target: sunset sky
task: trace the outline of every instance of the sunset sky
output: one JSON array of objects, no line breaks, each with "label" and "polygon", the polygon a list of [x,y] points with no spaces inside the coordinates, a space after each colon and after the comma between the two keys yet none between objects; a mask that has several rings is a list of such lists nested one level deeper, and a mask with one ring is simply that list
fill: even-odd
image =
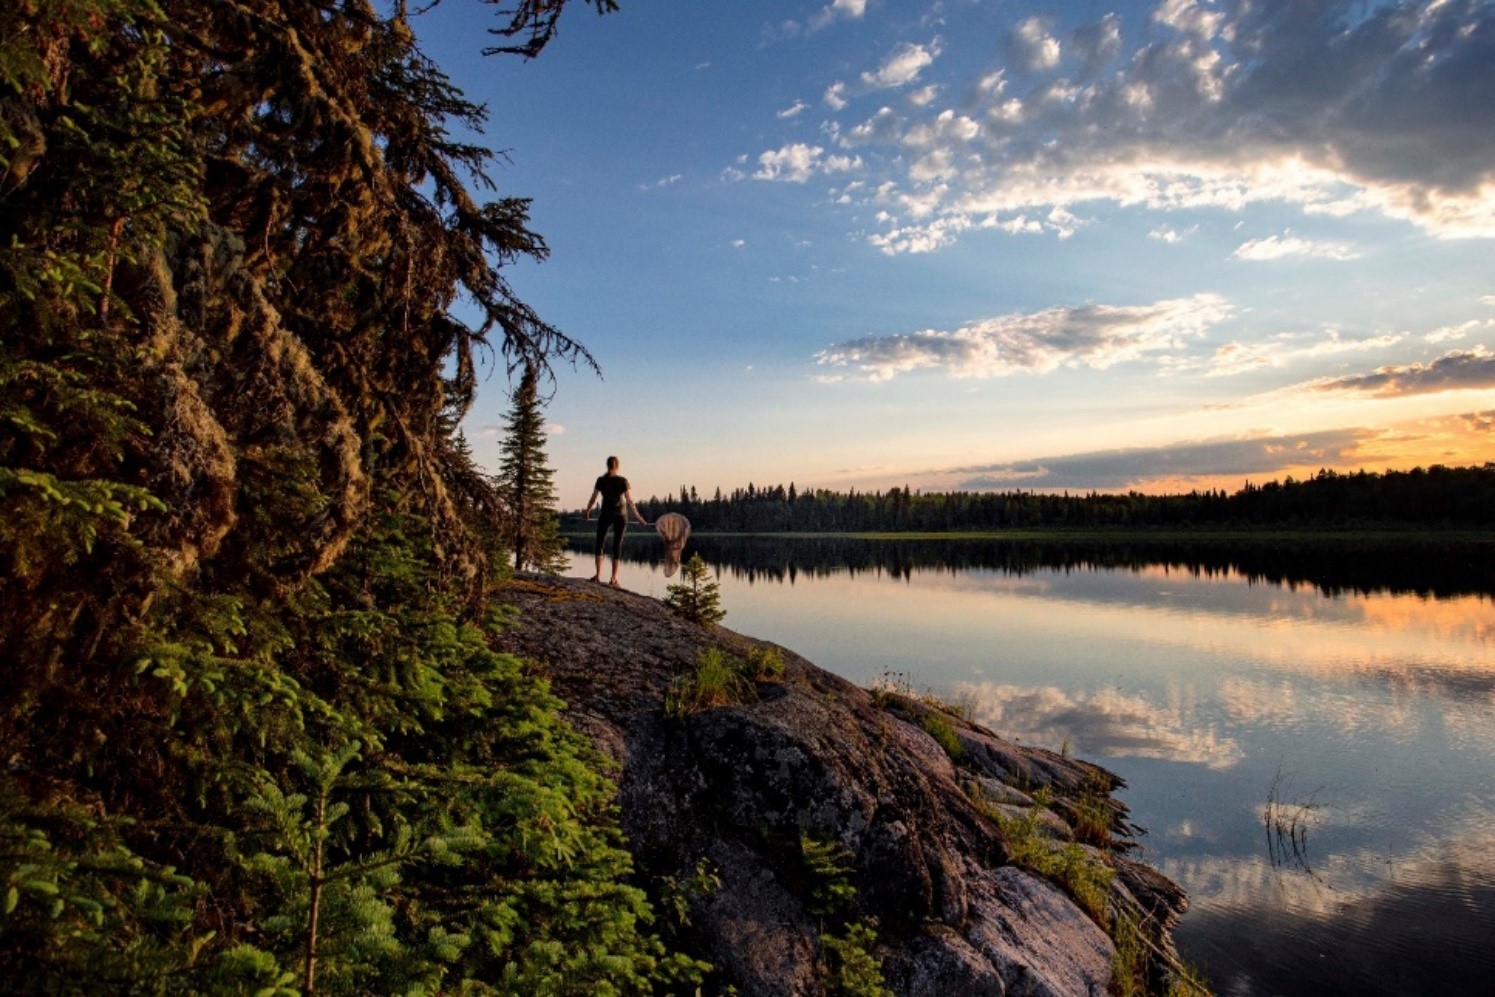
[{"label": "sunset sky", "polygon": [[[554,43],[534,62],[480,57],[493,8],[449,0],[419,22],[427,52],[492,113],[486,141],[509,156],[495,174],[500,194],[529,197],[551,259],[509,271],[517,293],[596,355],[604,377],[562,367],[549,409],[549,451],[563,507],[581,506],[607,454],[619,454],[636,496],[778,483],[837,488],[1178,490],[1338,469],[1495,461],[1495,4],[1473,0],[1245,0],[1084,3],[855,0],[766,4],[625,0],[617,15],[568,8]],[[509,385],[501,369],[486,382],[466,428],[480,458],[493,465]]]}]

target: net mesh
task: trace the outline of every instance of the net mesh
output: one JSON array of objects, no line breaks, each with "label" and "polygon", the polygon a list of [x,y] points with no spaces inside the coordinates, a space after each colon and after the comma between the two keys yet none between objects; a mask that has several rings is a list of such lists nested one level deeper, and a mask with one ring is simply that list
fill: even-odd
[{"label": "net mesh", "polygon": [[672,577],[680,567],[682,553],[690,533],[691,525],[686,517],[677,513],[665,513],[656,520],[654,525],[659,536],[665,546],[665,558],[664,573],[666,577]]}]

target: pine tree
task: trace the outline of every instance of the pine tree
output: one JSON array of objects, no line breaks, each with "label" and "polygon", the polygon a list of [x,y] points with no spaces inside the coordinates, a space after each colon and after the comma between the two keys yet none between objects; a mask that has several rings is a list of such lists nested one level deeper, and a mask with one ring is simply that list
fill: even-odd
[{"label": "pine tree", "polygon": [[681,581],[669,586],[665,604],[687,620],[709,626],[719,622],[727,614],[720,607],[720,586],[708,576],[706,564],[697,553],[683,564]]},{"label": "pine tree", "polygon": [[547,462],[542,404],[538,392],[538,372],[535,364],[526,364],[519,386],[513,396],[513,405],[506,418],[507,431],[502,447],[500,487],[509,507],[508,527],[512,538],[516,569],[532,568],[553,573],[563,570],[566,564],[564,540],[559,536],[553,473]]}]

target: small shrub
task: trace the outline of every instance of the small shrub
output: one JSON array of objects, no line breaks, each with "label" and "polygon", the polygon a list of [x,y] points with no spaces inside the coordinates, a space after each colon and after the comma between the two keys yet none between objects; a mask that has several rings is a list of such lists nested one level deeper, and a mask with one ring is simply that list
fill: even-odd
[{"label": "small shrub", "polygon": [[1147,997],[1149,990],[1148,981],[1149,955],[1138,925],[1132,916],[1120,916],[1115,919],[1111,927],[1110,934],[1114,944],[1112,963],[1112,977],[1109,991],[1112,997]]},{"label": "small shrub", "polygon": [[679,876],[667,875],[660,878],[658,891],[659,895],[658,907],[672,925],[687,927],[691,926],[690,909],[694,901],[714,894],[721,888],[722,882],[715,868],[709,860],[703,857],[697,860],[693,869]]},{"label": "small shrub", "polygon": [[877,939],[877,921],[871,918],[851,919],[856,909],[857,890],[850,880],[855,856],[843,845],[834,839],[820,839],[801,832],[800,847],[810,887],[808,911],[821,919],[822,929],[819,938],[826,961],[826,993],[848,997],[891,997],[883,976],[880,961],[871,953]]},{"label": "small shrub", "polygon": [[847,925],[843,936],[823,932],[819,938],[827,960],[826,993],[848,997],[891,997],[892,992],[887,988],[880,963],[870,950],[876,942],[876,921],[865,919]]},{"label": "small shrub", "polygon": [[1007,844],[1011,864],[1025,868],[1060,886],[1099,924],[1106,926],[1109,892],[1115,873],[1112,867],[1089,852],[1079,842],[1057,843],[1040,830],[1041,815],[1048,803],[1047,791],[1041,791],[1034,796],[1035,804],[1022,818],[1010,818],[995,808],[978,803],[986,814],[997,824]]},{"label": "small shrub", "polygon": [[1072,824],[1075,835],[1078,840],[1100,847],[1110,844],[1115,814],[1110,802],[1109,794],[1098,785],[1093,783],[1086,786],[1074,802],[1074,818]]},{"label": "small shrub", "polygon": [[719,648],[711,647],[700,652],[695,670],[687,675],[677,677],[667,690],[664,701],[664,713],[671,717],[681,717],[700,710],[740,702],[752,693],[751,685],[741,672],[740,663],[726,655]]},{"label": "small shrub", "polygon": [[669,585],[664,603],[684,619],[706,626],[713,625],[725,617],[726,613],[720,606],[720,586],[709,577],[706,562],[696,553],[682,565],[682,581]]},{"label": "small shrub", "polygon": [[777,647],[755,647],[748,651],[744,672],[749,679],[756,682],[774,682],[781,681],[785,673],[785,664],[781,653]]},{"label": "small shrub", "polygon": [[839,916],[850,910],[855,902],[856,890],[850,879],[854,858],[851,852],[837,841],[831,839],[823,840],[801,832],[800,839],[801,852],[811,885],[810,912],[821,918]]},{"label": "small shrub", "polygon": [[1206,977],[1202,970],[1186,961],[1181,960],[1170,966],[1166,979],[1165,997],[1211,997],[1213,992],[1208,985]]},{"label": "small shrub", "polygon": [[974,722],[976,705],[975,696],[968,694],[943,694],[935,692],[931,686],[916,687],[913,677],[908,673],[889,670],[885,672],[869,686],[873,705],[880,709],[885,709],[901,700],[917,702],[968,723]]},{"label": "small shrub", "polygon": [[931,710],[924,713],[919,720],[919,726],[939,743],[948,756],[954,761],[960,760],[964,754],[964,749],[949,718],[938,712]]},{"label": "small shrub", "polygon": [[[1151,980],[1156,950],[1151,946],[1134,916],[1124,914],[1115,918],[1109,929],[1114,946],[1112,965],[1112,978],[1109,990],[1111,997],[1145,997],[1152,992]],[[1164,968],[1161,994],[1165,997],[1211,997],[1212,993],[1202,973],[1195,967],[1181,960],[1168,960]]]},{"label": "small shrub", "polygon": [[752,683],[782,681],[785,667],[781,653],[775,648],[751,648],[745,660],[728,654],[718,647],[710,647],[700,652],[694,672],[676,678],[665,693],[664,711],[667,716],[680,717],[707,708],[751,701],[757,697]]}]

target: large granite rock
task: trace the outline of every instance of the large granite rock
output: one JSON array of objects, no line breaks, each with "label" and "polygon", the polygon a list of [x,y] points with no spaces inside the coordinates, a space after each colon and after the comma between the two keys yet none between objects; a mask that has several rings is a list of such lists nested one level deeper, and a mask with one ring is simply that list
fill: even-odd
[{"label": "large granite rock", "polygon": [[[911,696],[874,695],[780,648],[786,668],[781,682],[760,682],[745,702],[667,718],[662,705],[672,679],[692,673],[702,651],[713,646],[740,657],[767,645],[721,627],[705,628],[677,619],[656,600],[578,580],[520,576],[503,594],[521,613],[500,643],[548,674],[574,725],[617,762],[622,825],[644,885],[676,915],[666,927],[680,945],[716,966],[709,989],[733,986],[744,996],[826,994],[831,964],[821,934],[851,920],[876,919],[876,942],[870,948],[896,994],[1101,995],[1111,984],[1114,948],[1106,930],[1057,884],[1012,864],[999,815],[1029,813],[1035,797],[1049,802],[1038,825],[1058,842],[1075,836],[1071,826],[1082,794],[1101,795],[1116,835],[1129,831],[1122,806],[1108,796],[1121,781],[1097,766],[1005,740],[982,728],[938,712],[959,741],[959,766],[926,729],[933,707]],[[1123,855],[1115,837],[1094,854],[1116,868],[1104,921],[1121,912],[1139,922],[1154,954],[1154,979],[1173,956],[1169,932],[1185,899],[1175,884]],[[808,841],[835,851],[855,892],[829,915],[822,895],[825,873],[807,858]]]}]

